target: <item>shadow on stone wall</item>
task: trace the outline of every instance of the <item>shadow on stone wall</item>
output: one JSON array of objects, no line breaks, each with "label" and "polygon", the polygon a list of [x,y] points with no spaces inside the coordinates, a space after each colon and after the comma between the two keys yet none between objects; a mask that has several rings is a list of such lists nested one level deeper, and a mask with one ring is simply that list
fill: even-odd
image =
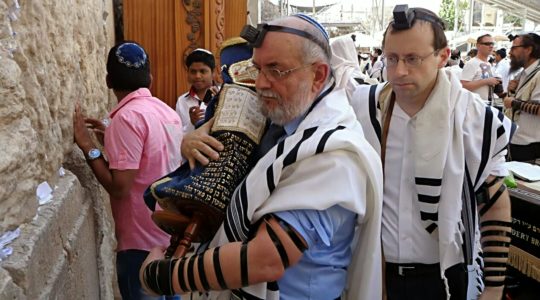
[{"label": "shadow on stone wall", "polygon": [[116,43],[118,43],[124,40],[124,36],[123,31],[124,31],[123,20],[123,0],[113,0],[114,12],[115,34],[115,39]]}]

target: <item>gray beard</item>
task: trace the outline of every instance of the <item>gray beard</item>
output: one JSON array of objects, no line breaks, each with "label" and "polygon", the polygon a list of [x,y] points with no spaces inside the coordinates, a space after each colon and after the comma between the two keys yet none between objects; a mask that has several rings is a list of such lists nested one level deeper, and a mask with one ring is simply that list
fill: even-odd
[{"label": "gray beard", "polygon": [[308,96],[309,86],[301,82],[294,96],[296,101],[293,103],[288,103],[276,109],[271,112],[263,106],[262,109],[262,113],[274,123],[278,125],[283,125],[287,123],[300,116],[308,110],[311,105],[313,101],[309,101]]}]

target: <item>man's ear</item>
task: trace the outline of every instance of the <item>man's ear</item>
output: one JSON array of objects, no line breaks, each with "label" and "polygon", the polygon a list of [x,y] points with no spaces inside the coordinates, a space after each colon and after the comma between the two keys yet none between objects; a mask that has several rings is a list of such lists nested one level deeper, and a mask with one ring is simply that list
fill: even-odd
[{"label": "man's ear", "polygon": [[536,60],[532,57],[532,53],[534,49],[534,47],[530,46],[532,47],[525,47],[524,49],[526,52],[526,57],[527,57],[533,60],[533,61]]},{"label": "man's ear", "polygon": [[314,72],[314,77],[313,82],[312,89],[314,93],[318,93],[324,86],[327,80],[327,79],[330,75],[330,69],[329,65],[319,62],[315,63],[314,62],[313,68],[315,69]]},{"label": "man's ear", "polygon": [[451,52],[449,47],[446,47],[440,50],[438,55],[440,59],[438,66],[439,69],[445,67],[447,63],[450,56]]}]

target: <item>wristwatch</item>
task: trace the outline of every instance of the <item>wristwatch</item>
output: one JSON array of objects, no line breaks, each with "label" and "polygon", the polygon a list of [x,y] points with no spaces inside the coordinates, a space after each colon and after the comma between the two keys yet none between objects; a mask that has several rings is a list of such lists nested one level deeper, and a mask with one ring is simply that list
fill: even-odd
[{"label": "wristwatch", "polygon": [[87,161],[92,161],[101,157],[102,157],[102,154],[100,150],[96,148],[93,148],[89,150],[87,154]]}]

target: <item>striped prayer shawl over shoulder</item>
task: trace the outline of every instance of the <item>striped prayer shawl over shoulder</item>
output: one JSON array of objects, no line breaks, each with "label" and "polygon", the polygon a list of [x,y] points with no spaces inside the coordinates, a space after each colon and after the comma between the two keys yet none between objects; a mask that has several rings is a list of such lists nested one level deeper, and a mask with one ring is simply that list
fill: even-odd
[{"label": "striped prayer shawl over shoulder", "polygon": [[[502,164],[511,135],[515,129],[515,125],[498,110],[484,104],[478,96],[462,88],[459,80],[450,72],[439,70],[437,81],[423,108],[415,115],[414,124],[414,178],[421,219],[427,231],[437,237],[439,242],[439,255],[441,262],[441,277],[444,278],[444,270],[457,263],[465,261],[472,264],[474,258],[466,255],[476,256],[479,251],[476,241],[477,227],[475,193],[491,173],[507,173]],[[361,86],[352,94],[351,103],[362,126],[367,140],[380,153],[384,119],[392,91],[390,83],[370,86]],[[468,211],[468,217],[463,220],[462,209]],[[470,184],[465,184],[468,176]]]},{"label": "striped prayer shawl over shoulder", "polygon": [[[359,260],[358,267],[351,265],[350,270],[362,270],[353,273],[363,275],[350,280],[356,281],[350,294],[361,295],[353,299],[371,299],[380,298],[382,289],[381,270],[380,228],[382,203],[382,171],[380,161],[376,152],[363,137],[362,128],[355,118],[344,91],[340,90],[329,93],[301,123],[296,132],[273,147],[256,165],[236,190],[226,213],[226,218],[210,245],[210,248],[231,242],[248,240],[254,225],[265,215],[275,212],[302,209],[324,210],[336,204],[358,214],[359,229],[357,233],[361,247],[357,247]],[[208,299],[279,299],[279,287],[274,281],[245,287],[232,291],[209,292]],[[367,186],[360,188],[356,182],[367,182]],[[355,170],[347,173],[348,169]]]}]

